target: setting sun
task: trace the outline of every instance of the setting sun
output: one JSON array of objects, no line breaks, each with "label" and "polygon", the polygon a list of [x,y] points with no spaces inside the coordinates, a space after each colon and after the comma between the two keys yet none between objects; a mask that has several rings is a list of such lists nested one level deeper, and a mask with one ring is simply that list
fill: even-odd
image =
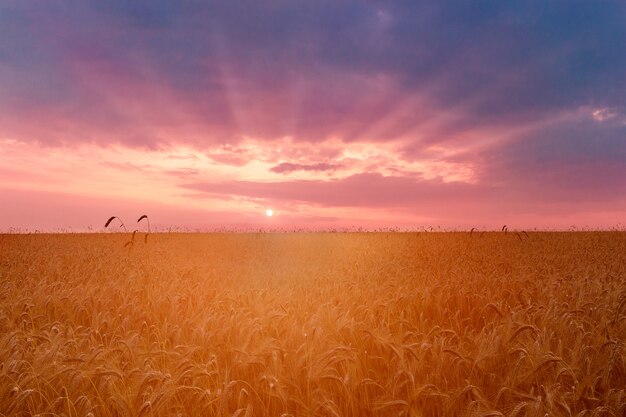
[{"label": "setting sun", "polygon": [[274,213],[273,210],[268,208],[269,209],[266,209],[265,213],[267,217],[272,217]]}]

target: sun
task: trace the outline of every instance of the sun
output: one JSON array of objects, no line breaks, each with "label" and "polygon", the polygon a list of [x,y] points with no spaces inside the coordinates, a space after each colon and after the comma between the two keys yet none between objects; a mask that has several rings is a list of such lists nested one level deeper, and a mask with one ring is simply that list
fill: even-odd
[{"label": "sun", "polygon": [[274,213],[272,209],[268,208],[267,210],[266,208],[265,215],[268,217],[272,217]]}]

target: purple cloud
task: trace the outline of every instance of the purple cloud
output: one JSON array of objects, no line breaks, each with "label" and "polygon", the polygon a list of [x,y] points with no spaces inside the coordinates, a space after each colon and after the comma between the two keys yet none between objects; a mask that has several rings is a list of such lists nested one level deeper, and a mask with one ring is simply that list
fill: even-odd
[{"label": "purple cloud", "polygon": [[[77,4],[7,1],[0,8],[0,53],[3,58],[0,79],[2,126],[0,134],[49,144],[88,141],[104,144],[118,142],[140,147],[160,147],[176,140],[202,148],[218,143],[235,143],[245,136],[269,139],[285,136],[316,142],[338,136],[349,142],[355,140],[388,141],[419,132],[434,115],[454,109],[457,116],[428,133],[435,142],[467,128],[534,119],[540,114],[590,104],[609,109],[626,104],[622,80],[626,64],[622,46],[626,31],[623,24],[626,8],[620,1],[607,1],[598,6],[579,1],[574,8],[565,3],[532,1],[517,5],[492,3],[488,4],[393,1],[385,4],[323,1],[313,5],[301,2],[269,6],[247,1],[243,6],[222,2],[188,3],[180,5],[159,1],[139,1],[129,5],[118,0],[109,2],[87,1]],[[421,104],[405,106],[413,98],[421,98]],[[376,137],[368,133],[374,125],[378,126]],[[32,120],[35,126],[24,126],[24,119]],[[379,126],[382,119],[390,120],[387,126]]]},{"label": "purple cloud", "polygon": [[439,181],[423,181],[407,177],[385,177],[379,174],[357,174],[343,179],[323,181],[319,180],[303,180],[271,182],[237,181],[190,183],[181,185],[182,188],[193,190],[213,195],[226,194],[281,201],[303,202],[326,207],[402,207],[406,208],[444,203],[450,204],[457,200],[466,201],[469,197],[478,198],[490,195],[491,191],[480,186],[460,183],[443,183]]}]

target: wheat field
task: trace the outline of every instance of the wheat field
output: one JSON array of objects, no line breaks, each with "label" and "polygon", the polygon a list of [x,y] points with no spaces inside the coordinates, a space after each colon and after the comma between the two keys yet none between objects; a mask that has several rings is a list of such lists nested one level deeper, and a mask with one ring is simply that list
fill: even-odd
[{"label": "wheat field", "polygon": [[626,416],[626,232],[430,233],[412,233],[156,234],[126,246],[131,234],[62,234],[0,235],[0,416],[539,416]]}]

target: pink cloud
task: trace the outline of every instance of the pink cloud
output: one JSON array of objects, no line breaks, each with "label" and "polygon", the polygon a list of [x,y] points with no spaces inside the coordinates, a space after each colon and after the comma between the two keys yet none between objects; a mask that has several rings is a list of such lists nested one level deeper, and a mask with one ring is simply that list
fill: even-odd
[{"label": "pink cloud", "polygon": [[[384,4],[356,1],[262,5],[251,2],[243,9],[229,2],[205,6],[166,5],[162,2],[76,2],[12,2],[0,3],[0,98],[0,174],[3,186],[20,196],[4,204],[20,225],[19,213],[39,225],[30,208],[42,205],[81,217],[40,190],[74,192],[74,197],[58,195],[59,200],[94,207],[87,195],[100,195],[118,203],[138,196],[175,205],[230,203],[237,217],[268,203],[283,210],[282,219],[315,218],[321,221],[350,221],[350,210],[392,223],[400,212],[407,218],[470,223],[502,218],[558,224],[563,220],[603,222],[624,208],[626,171],[623,75],[626,62],[622,46],[624,9],[619,2],[573,12],[559,4],[549,13],[568,17],[567,22],[549,18],[546,11],[526,6],[484,8],[469,14],[444,2]],[[594,65],[580,65],[593,57]],[[520,13],[535,17],[519,20]]]},{"label": "pink cloud", "polygon": [[[426,181],[411,177],[385,177],[378,174],[359,174],[340,180],[319,181],[305,180],[261,183],[246,181],[228,181],[217,183],[188,183],[182,187],[213,196],[221,194],[244,196],[276,205],[295,203],[308,205],[314,213],[315,207],[334,208],[354,208],[355,213],[371,213],[380,222],[387,222],[398,216],[413,216],[417,225],[422,222],[419,218],[429,218],[435,224],[466,227],[482,225],[493,227],[505,223],[522,227],[567,227],[571,224],[587,225],[602,224],[606,226],[616,225],[620,220],[620,211],[626,209],[626,198],[618,198],[614,200],[610,209],[605,209],[606,202],[581,201],[574,206],[567,202],[553,204],[549,195],[527,197],[523,188],[518,191],[501,186],[459,183],[444,183],[440,181]],[[344,217],[343,221],[348,225],[351,219]],[[603,211],[603,216],[592,214]],[[387,210],[381,213],[378,209]]]},{"label": "pink cloud", "polygon": [[29,191],[15,190],[0,188],[0,200],[11,204],[0,204],[0,233],[14,229],[32,232],[36,230],[49,231],[104,231],[104,222],[112,215],[119,216],[130,230],[135,226],[134,221],[142,214],[148,214],[154,230],[158,231],[177,230],[213,230],[223,228],[234,230],[247,227],[271,227],[260,211],[257,213],[214,210],[205,210],[173,204],[159,203],[152,201],[138,201],[121,198],[99,198],[59,192]]},{"label": "pink cloud", "polygon": [[220,164],[236,166],[243,166],[250,162],[253,158],[253,156],[248,149],[246,149],[226,144],[212,149],[207,152],[207,156],[212,160]]},{"label": "pink cloud", "polygon": [[287,174],[296,171],[332,171],[342,166],[337,164],[322,163],[308,164],[297,164],[285,162],[277,165],[271,168],[270,171],[281,174]]},{"label": "pink cloud", "polygon": [[192,183],[181,185],[185,188],[211,194],[238,195],[280,201],[297,201],[327,207],[417,207],[422,204],[427,205],[446,203],[450,204],[456,201],[469,201],[471,197],[478,199],[490,193],[489,189],[468,184],[458,183],[443,183],[439,181],[422,181],[408,177],[385,177],[379,174],[357,174],[343,179],[323,181],[303,180],[276,182],[228,181],[212,183]]}]

